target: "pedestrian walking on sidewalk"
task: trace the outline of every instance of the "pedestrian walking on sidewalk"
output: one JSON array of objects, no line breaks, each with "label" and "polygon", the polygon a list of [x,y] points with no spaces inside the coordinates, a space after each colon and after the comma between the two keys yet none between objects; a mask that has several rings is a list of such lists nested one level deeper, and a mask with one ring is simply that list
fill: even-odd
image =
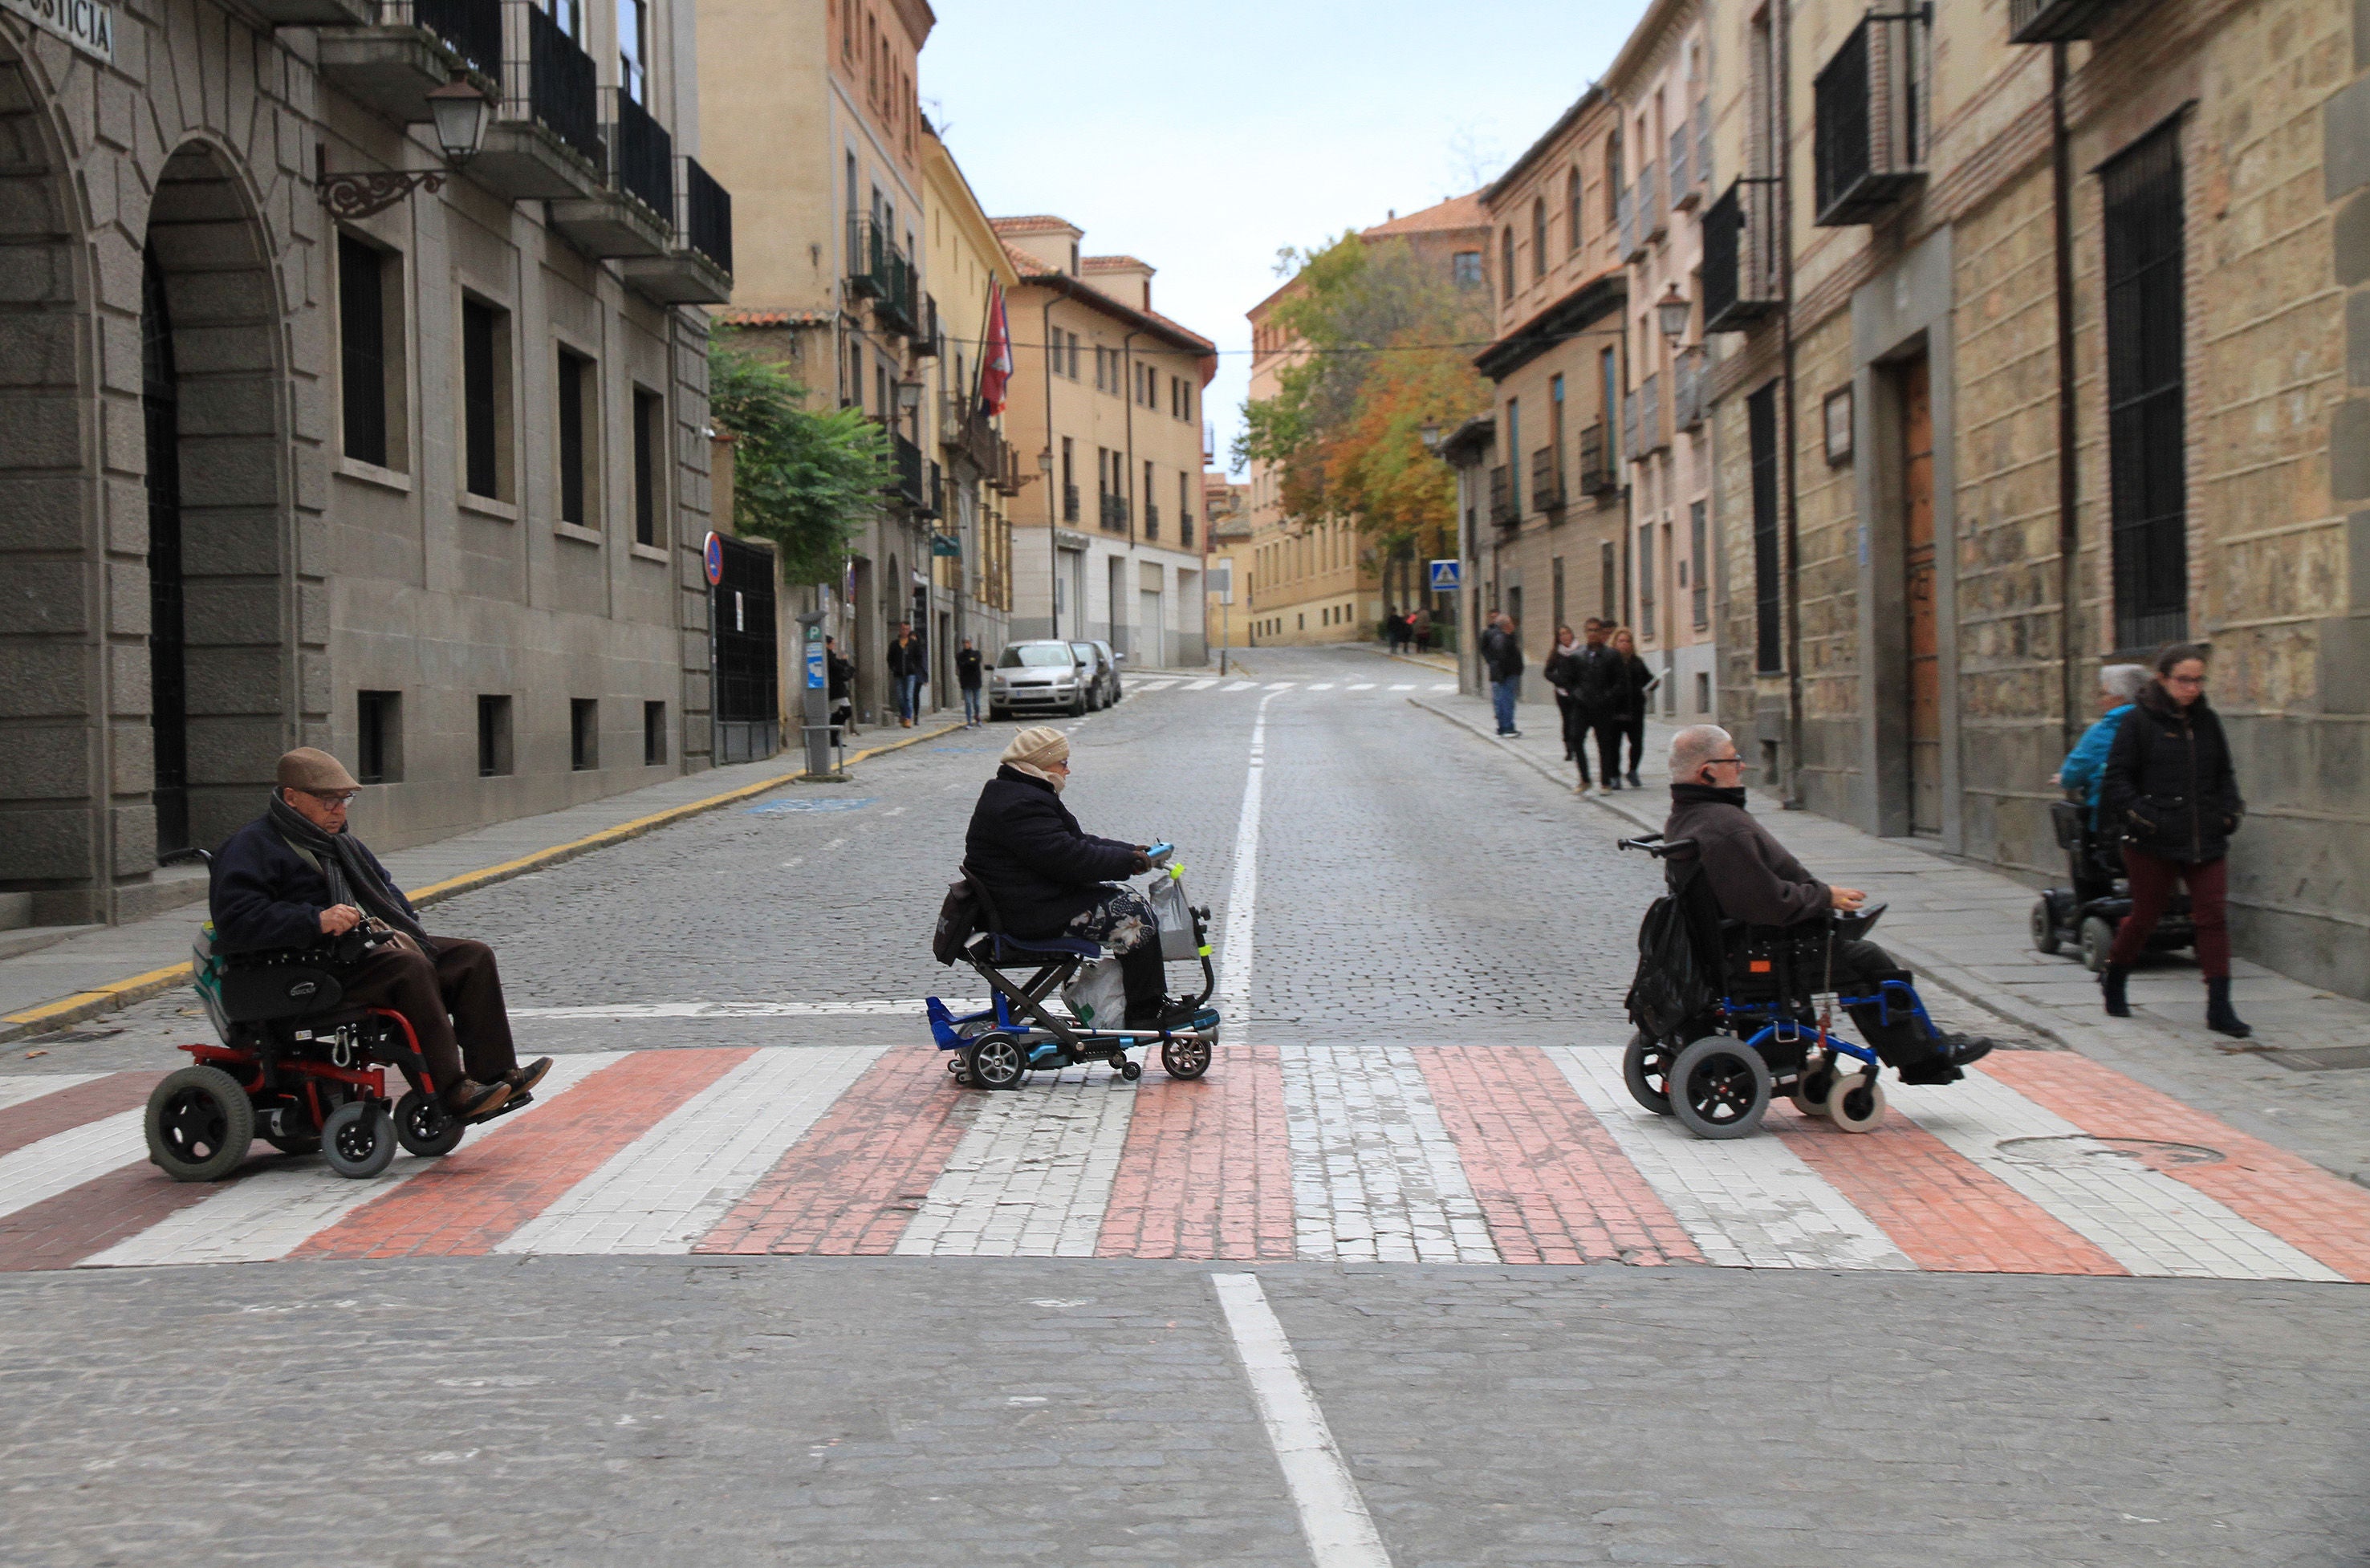
[{"label": "pedestrian walking on sidewalk", "polygon": [[2133,710],[2138,692],[2153,678],[2146,665],[2115,664],[2102,667],[2100,672],[2100,693],[2103,713],[2075,746],[2050,781],[2071,795],[2077,794],[2088,810],[2090,824],[2095,830],[2100,825],[2099,804],[2106,759],[2124,717]]},{"label": "pedestrian walking on sidewalk", "polygon": [[1427,654],[1431,651],[1433,631],[1429,610],[1421,608],[1410,615],[1409,622],[1416,650],[1420,654]]},{"label": "pedestrian walking on sidewalk", "polygon": [[841,745],[843,731],[855,734],[852,692],[855,672],[853,664],[837,650],[835,638],[825,637],[825,657],[827,674],[827,693],[831,713],[830,743],[834,747]]},{"label": "pedestrian walking on sidewalk", "polygon": [[[1579,675],[1570,658],[1578,650],[1578,640],[1569,624],[1557,626],[1555,644],[1543,666],[1543,676],[1553,690],[1561,722],[1565,761],[1570,761],[1575,758],[1575,714],[1578,701],[1571,689]],[[1584,755],[1581,759],[1582,785],[1588,783]]]},{"label": "pedestrian walking on sidewalk", "polygon": [[1636,651],[1635,640],[1628,627],[1623,626],[1613,629],[1609,644],[1622,664],[1621,713],[1616,734],[1628,741],[1627,784],[1632,789],[1642,788],[1639,773],[1646,719],[1652,690],[1660,681]]},{"label": "pedestrian walking on sidewalk", "polygon": [[911,727],[916,720],[921,688],[926,680],[926,653],[923,642],[914,632],[910,623],[900,622],[897,635],[887,650],[887,666],[893,683],[901,727]]},{"label": "pedestrian walking on sidewalk", "polygon": [[1583,794],[1591,784],[1585,751],[1592,739],[1596,749],[1602,792],[1616,791],[1622,786],[1618,770],[1619,716],[1624,684],[1624,668],[1607,642],[1608,624],[1592,616],[1583,623],[1582,646],[1570,657],[1575,706],[1571,747],[1582,778],[1577,789]]},{"label": "pedestrian walking on sidewalk", "polygon": [[2238,1039],[2252,1034],[2231,1007],[2226,901],[2226,849],[2245,813],[2224,730],[2203,696],[2207,650],[2197,644],[2174,644],[2161,650],[2155,660],[2156,677],[2142,688],[2116,733],[2104,765],[2100,798],[2100,821],[2119,827],[2133,909],[2120,924],[2100,980],[2108,1015],[2128,1017],[2127,976],[2166,909],[2177,880],[2189,891],[2197,955],[2208,991],[2207,1027]]},{"label": "pedestrian walking on sidewalk", "polygon": [[965,637],[955,661],[958,682],[961,692],[965,716],[965,727],[977,727],[981,725],[982,657],[972,637]]},{"label": "pedestrian walking on sidewalk", "polygon": [[1498,735],[1502,738],[1520,738],[1515,720],[1520,678],[1524,665],[1514,621],[1504,612],[1493,613],[1490,627],[1481,637],[1480,653],[1490,679]]}]

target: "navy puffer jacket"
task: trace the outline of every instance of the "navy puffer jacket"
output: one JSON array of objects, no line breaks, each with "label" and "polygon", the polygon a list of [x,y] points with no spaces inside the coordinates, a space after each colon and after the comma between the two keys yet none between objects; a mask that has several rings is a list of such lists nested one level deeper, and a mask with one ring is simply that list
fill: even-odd
[{"label": "navy puffer jacket", "polygon": [[1049,784],[1005,766],[984,786],[966,836],[966,864],[985,886],[1008,934],[1027,940],[1057,934],[1076,916],[1099,902],[1107,891],[1102,884],[1130,876],[1139,854],[1134,846],[1085,833]]}]

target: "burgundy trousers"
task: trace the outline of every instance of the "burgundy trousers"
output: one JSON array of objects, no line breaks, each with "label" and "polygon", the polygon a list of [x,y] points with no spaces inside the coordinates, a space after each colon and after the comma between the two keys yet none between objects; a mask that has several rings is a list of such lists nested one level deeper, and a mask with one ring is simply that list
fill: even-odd
[{"label": "burgundy trousers", "polygon": [[388,1008],[401,1013],[413,1028],[429,1073],[441,1095],[465,1076],[479,1082],[492,1082],[518,1065],[493,951],[477,941],[431,936],[438,950],[432,961],[405,937],[379,946],[341,979],[348,1003]]},{"label": "burgundy trousers", "polygon": [[2150,854],[2126,845],[2123,853],[2133,904],[2132,911],[2120,924],[2108,960],[2113,967],[2130,967],[2136,961],[2161,918],[2178,883],[2185,884],[2190,896],[2197,956],[2206,979],[2228,977],[2230,951],[2226,912],[2226,861],[2224,857],[2203,863],[2183,863]]}]

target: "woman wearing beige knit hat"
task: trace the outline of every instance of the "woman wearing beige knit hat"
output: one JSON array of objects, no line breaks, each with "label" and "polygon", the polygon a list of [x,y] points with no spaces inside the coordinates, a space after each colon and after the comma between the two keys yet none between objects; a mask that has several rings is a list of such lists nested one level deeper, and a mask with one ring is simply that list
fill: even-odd
[{"label": "woman wearing beige knit hat", "polygon": [[1126,1000],[1126,1028],[1176,1027],[1191,1020],[1193,1005],[1168,998],[1156,921],[1143,893],[1117,879],[1150,870],[1147,847],[1087,834],[1059,799],[1072,771],[1070,739],[1059,729],[1040,726],[1021,730],[1004,750],[996,775],[984,785],[966,836],[966,865],[985,885],[1007,934],[1027,941],[1064,936],[1103,944],[1119,958]]}]

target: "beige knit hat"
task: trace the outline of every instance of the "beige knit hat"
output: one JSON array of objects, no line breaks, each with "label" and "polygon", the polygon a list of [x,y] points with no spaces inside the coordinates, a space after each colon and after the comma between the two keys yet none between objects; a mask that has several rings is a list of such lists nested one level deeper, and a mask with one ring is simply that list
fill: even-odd
[{"label": "beige knit hat", "polygon": [[1041,769],[1067,761],[1072,749],[1065,734],[1051,727],[1038,726],[1026,728],[1018,733],[1001,754],[1002,762]]},{"label": "beige knit hat", "polygon": [[361,787],[338,760],[325,751],[311,748],[300,748],[286,752],[279,759],[276,769],[276,784],[280,786],[313,792],[356,790]]}]

